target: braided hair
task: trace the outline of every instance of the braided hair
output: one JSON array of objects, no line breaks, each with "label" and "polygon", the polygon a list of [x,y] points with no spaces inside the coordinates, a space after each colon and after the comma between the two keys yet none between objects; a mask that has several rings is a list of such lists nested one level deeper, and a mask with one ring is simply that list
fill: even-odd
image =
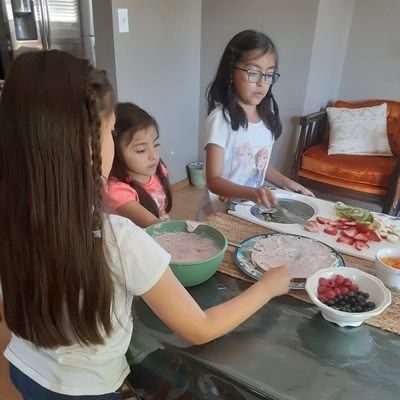
[{"label": "braided hair", "polygon": [[[207,88],[206,92],[206,96],[208,104],[208,114],[215,108],[220,105],[222,106],[225,118],[231,125],[234,131],[238,130],[240,126],[247,129],[248,123],[246,114],[242,107],[238,104],[232,89],[232,80],[233,68],[239,63],[246,59],[247,54],[251,51],[256,50],[260,50],[260,56],[264,55],[271,51],[274,55],[277,68],[278,62],[278,55],[275,46],[269,37],[263,33],[252,30],[245,30],[234,36],[227,45],[221,58],[216,75]],[[267,94],[257,106],[257,110],[261,118],[265,124],[271,131],[275,140],[278,139],[282,131],[282,125],[279,116],[279,109],[272,93],[272,84]]]},{"label": "braided hair", "polygon": [[13,61],[6,76],[0,106],[0,123],[2,127],[0,138],[0,186],[8,189],[0,191],[0,276],[2,286],[4,311],[6,322],[13,333],[38,347],[53,348],[79,343],[86,345],[104,343],[104,336],[112,333],[111,313],[114,305],[114,288],[111,272],[106,262],[103,245],[102,191],[101,126],[104,119],[112,115],[115,103],[111,87],[104,73],[90,66],[87,60],[78,59],[64,52],[52,50],[24,53]]}]

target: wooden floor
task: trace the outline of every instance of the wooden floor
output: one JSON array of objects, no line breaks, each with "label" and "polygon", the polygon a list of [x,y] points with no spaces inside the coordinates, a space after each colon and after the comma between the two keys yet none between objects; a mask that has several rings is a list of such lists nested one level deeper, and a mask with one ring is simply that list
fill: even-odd
[{"label": "wooden floor", "polygon": [[[171,219],[189,219],[194,220],[196,215],[198,204],[202,193],[202,189],[191,186],[184,182],[183,184],[173,187],[173,206],[169,215]],[[10,332],[7,327],[3,319],[0,323],[0,400],[21,400],[22,398],[14,387],[9,378],[8,369],[8,361],[4,358],[3,353],[10,339]],[[186,184],[188,186],[182,186]]]}]

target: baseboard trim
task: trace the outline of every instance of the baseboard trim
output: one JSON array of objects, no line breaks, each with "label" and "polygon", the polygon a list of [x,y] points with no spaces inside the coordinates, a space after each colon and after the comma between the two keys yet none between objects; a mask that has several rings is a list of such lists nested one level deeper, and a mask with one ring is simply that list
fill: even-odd
[{"label": "baseboard trim", "polygon": [[171,191],[172,193],[177,191],[189,185],[190,183],[189,179],[187,178],[185,179],[184,179],[171,185]]}]

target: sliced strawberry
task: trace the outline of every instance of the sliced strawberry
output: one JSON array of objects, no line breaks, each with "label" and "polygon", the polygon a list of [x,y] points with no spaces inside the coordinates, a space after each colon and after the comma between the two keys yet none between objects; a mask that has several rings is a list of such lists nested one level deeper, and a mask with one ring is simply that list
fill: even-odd
[{"label": "sliced strawberry", "polygon": [[368,237],[365,233],[358,233],[355,237],[354,235],[354,240],[357,241],[357,240],[360,241],[368,242],[369,238]]},{"label": "sliced strawberry", "polygon": [[366,233],[368,230],[369,229],[368,226],[361,223],[357,221],[356,223],[356,227],[358,231],[362,233]]},{"label": "sliced strawberry", "polygon": [[319,215],[318,217],[317,215],[316,220],[319,224],[326,224],[330,222],[330,219],[321,217]]},{"label": "sliced strawberry", "polygon": [[312,232],[318,232],[319,230],[319,228],[317,222],[312,220],[308,220],[307,222],[309,225],[309,227],[305,227],[306,230]]},{"label": "sliced strawberry", "polygon": [[369,247],[369,246],[366,242],[362,241],[360,241],[356,240],[355,242],[354,240],[354,244],[357,250],[362,251],[360,250],[368,249]]},{"label": "sliced strawberry", "polygon": [[357,229],[355,227],[353,228],[349,228],[342,231],[342,234],[349,237],[353,238],[359,233]]},{"label": "sliced strawberry", "polygon": [[340,236],[336,241],[339,243],[345,243],[349,245],[353,245],[353,240],[354,242],[353,238],[346,236]]},{"label": "sliced strawberry", "polygon": [[338,225],[335,227],[339,230],[341,230],[348,229],[349,227],[345,225],[341,224],[339,225]]},{"label": "sliced strawberry", "polygon": [[380,242],[381,240],[381,239],[377,233],[373,230],[372,229],[368,229],[366,233],[366,234],[368,237],[368,239],[373,241]]},{"label": "sliced strawberry", "polygon": [[337,227],[338,226],[342,225],[344,224],[338,221],[332,221],[332,220],[328,222],[329,224],[329,225]]},{"label": "sliced strawberry", "polygon": [[327,226],[324,230],[325,233],[331,235],[335,236],[337,233],[337,228],[333,226]]},{"label": "sliced strawberry", "polygon": [[337,221],[341,223],[350,222],[351,220],[349,218],[343,217],[339,217]]},{"label": "sliced strawberry", "polygon": [[348,221],[344,222],[344,225],[349,226],[356,226],[357,222],[356,224],[356,221]]}]

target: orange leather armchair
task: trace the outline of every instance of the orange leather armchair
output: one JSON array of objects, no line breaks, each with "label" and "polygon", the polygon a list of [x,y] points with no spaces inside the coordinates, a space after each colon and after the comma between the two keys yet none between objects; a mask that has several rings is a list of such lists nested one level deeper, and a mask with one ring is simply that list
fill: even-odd
[{"label": "orange leather armchair", "polygon": [[328,155],[329,127],[326,110],[301,117],[300,122],[301,129],[292,170],[292,179],[313,190],[326,194],[332,194],[340,198],[350,199],[377,204],[381,207],[383,213],[391,215],[399,215],[400,209],[400,101],[371,100],[353,103],[342,101],[335,101],[334,107],[356,108],[376,106],[387,102],[387,127],[389,143],[394,157],[354,155]]}]

